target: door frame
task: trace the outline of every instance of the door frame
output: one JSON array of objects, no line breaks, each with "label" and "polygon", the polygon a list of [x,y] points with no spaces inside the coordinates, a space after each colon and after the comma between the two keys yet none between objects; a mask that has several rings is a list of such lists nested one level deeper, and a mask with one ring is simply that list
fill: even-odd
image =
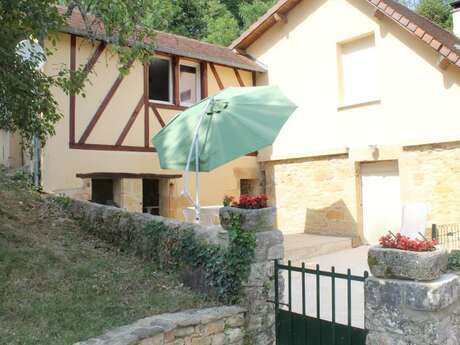
[{"label": "door frame", "polygon": [[[398,175],[400,179],[400,185],[401,183],[400,165],[400,161],[397,157],[393,159],[372,160],[356,161],[355,160],[356,183],[356,190],[357,210],[358,210],[357,214],[358,234],[360,238],[362,244],[366,244],[365,242],[364,229],[364,218],[363,197],[362,174],[361,170],[362,164],[373,163],[396,162],[398,169]],[[402,205],[403,201],[402,196],[402,188],[400,188],[400,200]]]}]

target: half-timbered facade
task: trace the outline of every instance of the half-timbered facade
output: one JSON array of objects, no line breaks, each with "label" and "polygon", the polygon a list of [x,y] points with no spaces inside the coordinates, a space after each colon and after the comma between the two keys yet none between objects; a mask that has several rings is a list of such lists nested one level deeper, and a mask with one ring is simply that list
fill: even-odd
[{"label": "half-timbered facade", "polygon": [[[105,41],[90,42],[83,34],[81,18],[74,11],[68,25],[58,37],[55,53],[46,61],[45,72],[52,74],[63,65],[75,69],[82,65],[89,74],[89,80],[83,95],[65,94],[57,89],[54,94],[64,118],[57,124],[56,135],[50,138],[43,149],[41,176],[44,191],[66,194],[103,203],[113,204],[130,210],[147,212],[173,217],[182,217],[181,208],[188,205],[180,196],[182,185],[181,172],[161,170],[151,139],[175,114],[228,86],[253,86],[257,73],[265,72],[263,68],[248,58],[235,53],[230,49],[159,31],[156,36],[156,52],[152,62],[144,65],[137,61],[131,62],[129,75],[122,76],[118,69],[118,59]],[[210,173],[202,173],[202,205],[213,205],[220,204],[225,194],[238,195],[242,179],[245,186],[250,182],[255,186],[258,174],[255,156],[247,156],[230,163]]]}]

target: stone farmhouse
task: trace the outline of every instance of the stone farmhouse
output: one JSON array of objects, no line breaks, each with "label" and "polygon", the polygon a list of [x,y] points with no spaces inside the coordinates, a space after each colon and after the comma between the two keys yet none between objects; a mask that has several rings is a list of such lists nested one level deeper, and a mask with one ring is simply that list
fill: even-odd
[{"label": "stone farmhouse", "polygon": [[[268,196],[278,209],[278,227],[285,232],[303,232],[347,236],[373,243],[388,230],[398,232],[401,224],[401,206],[408,203],[426,203],[429,222],[443,224],[460,222],[460,125],[460,39],[393,0],[281,0],[233,43],[230,48],[246,53],[267,68],[267,73],[258,74],[257,84],[277,84],[299,107],[283,128],[273,146],[258,153]],[[454,6],[454,31],[460,34],[460,14],[457,1]]]},{"label": "stone farmhouse", "polygon": [[[264,190],[278,210],[278,228],[287,233],[303,232],[353,237],[357,242],[375,242],[382,233],[400,228],[402,204],[418,202],[427,203],[430,223],[456,223],[460,222],[460,73],[460,39],[393,0],[279,0],[273,7],[227,48],[158,31],[156,57],[150,65],[135,63],[129,75],[123,78],[116,68],[116,58],[108,53],[104,40],[95,47],[82,36],[81,18],[75,13],[60,36],[57,52],[47,62],[45,70],[50,73],[61,63],[73,68],[82,64],[94,72],[85,98],[56,91],[55,96],[64,115],[57,127],[57,133],[43,148],[41,168],[43,190],[117,205],[127,209],[181,218],[183,207],[188,205],[179,193],[182,185],[181,172],[161,170],[150,138],[177,113],[203,98],[229,86],[278,85],[299,107],[284,127],[273,145],[251,156],[243,157],[203,176],[202,205],[220,205],[224,194],[236,195]],[[10,164],[19,164],[14,147],[18,144],[12,136],[0,135],[0,142]],[[459,1],[453,3],[455,31],[460,35]]]}]

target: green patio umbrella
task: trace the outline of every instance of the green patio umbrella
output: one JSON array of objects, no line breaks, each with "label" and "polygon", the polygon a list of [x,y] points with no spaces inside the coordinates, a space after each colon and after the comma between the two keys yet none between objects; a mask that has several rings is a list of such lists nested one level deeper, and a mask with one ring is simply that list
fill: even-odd
[{"label": "green patio umbrella", "polygon": [[188,173],[191,169],[197,173],[197,193],[194,205],[197,212],[197,221],[199,217],[199,187],[198,172],[208,172],[228,162],[272,144],[282,127],[297,107],[275,86],[262,86],[260,87],[234,87],[228,88],[211,97],[205,99],[174,117],[153,139],[153,143],[159,155],[161,168],[168,169],[185,170],[184,177],[184,193],[191,198],[188,192]]}]

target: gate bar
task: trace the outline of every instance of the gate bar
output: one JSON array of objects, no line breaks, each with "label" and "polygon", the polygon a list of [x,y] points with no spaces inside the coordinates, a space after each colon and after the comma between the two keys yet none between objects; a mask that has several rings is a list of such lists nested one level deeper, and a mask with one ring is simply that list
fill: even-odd
[{"label": "gate bar", "polygon": [[[305,317],[306,315],[306,292],[305,287],[306,289],[305,282],[305,264],[306,263],[302,262],[302,313]],[[308,324],[306,324],[304,330],[305,344],[309,343],[308,342]]]},{"label": "gate bar", "polygon": [[335,328],[335,268],[333,265],[331,268],[331,277],[332,303],[332,345],[335,345],[336,343]]},{"label": "gate bar", "polygon": [[351,297],[351,278],[350,280],[351,273],[351,269],[348,269],[347,272],[348,279],[347,280],[347,303],[348,315],[347,326],[348,324],[347,333],[347,343],[348,345],[352,345],[351,332],[352,327],[351,324],[352,320],[351,315],[351,302],[352,304]]},{"label": "gate bar", "polygon": [[322,343],[321,321],[320,316],[320,267],[318,263],[316,266],[316,285],[317,313],[317,317],[319,325],[319,344],[321,345]]},{"label": "gate bar", "polygon": [[[319,265],[316,265],[318,269],[313,269],[305,268],[305,273],[310,274],[316,275],[316,274],[327,277],[331,277],[333,273],[326,271],[322,271],[319,269]],[[302,272],[302,267],[290,266],[279,264],[277,269],[284,270],[290,270],[294,272]],[[350,277],[351,280],[360,282],[364,282],[366,279],[365,277],[352,275]],[[335,278],[344,279],[348,279],[348,275],[345,273],[339,273],[335,272]]]},{"label": "gate bar", "polygon": [[279,310],[279,290],[278,292],[279,287],[278,276],[279,272],[278,265],[278,261],[276,258],[274,261],[274,281],[275,287],[274,291],[275,295],[275,302],[274,300],[275,306],[275,328],[276,332],[275,336],[276,342],[277,345],[280,344],[279,337],[280,330],[279,323],[279,316],[278,318]]},{"label": "gate bar", "polygon": [[289,267],[288,274],[288,309],[290,316],[290,322],[289,331],[290,329],[289,336],[289,345],[293,345],[293,330],[292,301],[292,291],[291,272],[291,260],[288,260],[288,269]]}]

